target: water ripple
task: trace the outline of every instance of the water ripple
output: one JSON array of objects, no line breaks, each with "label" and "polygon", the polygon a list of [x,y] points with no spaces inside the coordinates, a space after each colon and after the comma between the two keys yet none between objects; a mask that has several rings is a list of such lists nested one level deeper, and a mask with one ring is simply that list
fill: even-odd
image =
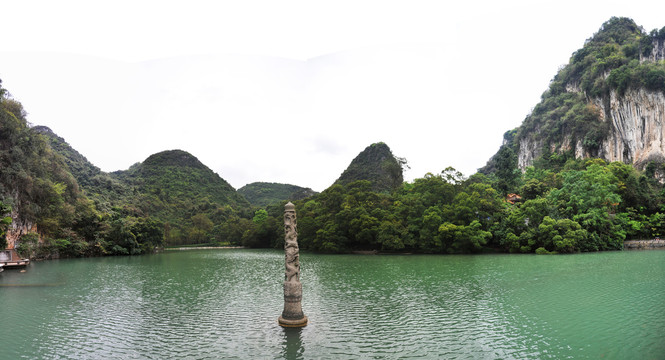
[{"label": "water ripple", "polygon": [[658,336],[665,331],[665,312],[662,299],[665,294],[665,252],[633,252],[554,256],[335,256],[302,254],[303,308],[311,323],[303,329],[282,329],[276,321],[282,309],[283,253],[275,251],[226,250],[177,252],[133,258],[80,259],[35,263],[24,273],[6,271],[0,277],[0,284],[61,283],[54,287],[4,287],[0,289],[1,316],[3,323],[22,324],[13,337],[4,326],[0,341],[9,358],[78,359],[240,359],[251,358],[326,359],[352,358],[392,359],[397,358],[494,359],[627,358],[663,358],[665,346]]}]

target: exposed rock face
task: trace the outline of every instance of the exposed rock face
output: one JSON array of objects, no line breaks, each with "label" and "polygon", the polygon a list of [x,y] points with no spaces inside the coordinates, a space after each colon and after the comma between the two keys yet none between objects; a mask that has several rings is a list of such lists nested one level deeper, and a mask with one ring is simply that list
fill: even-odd
[{"label": "exposed rock face", "polygon": [[[584,47],[573,54],[570,63],[557,74],[533,117],[527,117],[526,127],[521,127],[512,145],[517,154],[519,168],[523,170],[547,151],[560,154],[567,153],[572,154],[577,158],[597,157],[611,162],[619,161],[642,169],[651,162],[665,164],[665,90],[656,81],[662,81],[662,63],[665,59],[665,39],[662,34],[664,28],[649,37],[652,41],[650,50],[630,40],[646,36],[630,19],[613,18],[602,26],[598,33],[586,42]],[[617,44],[627,47],[619,52],[626,62],[630,59],[637,60],[644,65],[648,72],[637,72],[635,63],[615,64],[606,68],[608,59],[599,49],[616,49]],[[639,56],[632,57],[623,51],[631,46],[639,47]],[[662,166],[656,170],[656,177],[665,180]],[[576,96],[560,96],[561,91]],[[634,70],[622,70],[623,66]],[[581,111],[580,104],[587,106]],[[585,121],[599,121],[592,124]]]},{"label": "exposed rock face", "polygon": [[624,249],[654,249],[661,248],[665,247],[665,240],[655,239],[651,240],[630,240],[624,242]]},{"label": "exposed rock face", "polygon": [[543,144],[541,140],[532,140],[528,138],[524,138],[519,141],[518,162],[518,167],[522,170],[531,165],[533,161],[542,155]]},{"label": "exposed rock face", "polygon": [[654,39],[653,44],[653,48],[650,54],[646,56],[640,56],[640,61],[649,61],[654,62],[662,60],[665,60],[665,39]]},{"label": "exposed rock face", "polygon": [[36,224],[26,221],[21,220],[19,216],[18,211],[14,210],[11,212],[12,222],[9,228],[7,229],[6,234],[7,249],[14,249],[21,237],[29,233],[38,233]]},{"label": "exposed rock face", "polygon": [[601,121],[611,121],[610,136],[604,141],[600,150],[599,156],[609,161],[618,161],[631,164],[641,168],[650,161],[665,162],[665,95],[661,92],[652,92],[642,89],[629,89],[623,96],[619,96],[615,91],[611,91],[609,101],[606,105],[599,98],[593,101],[601,110]]},{"label": "exposed rock face", "polygon": [[[576,141],[573,145],[571,136],[565,137],[559,147],[559,151],[574,150],[575,158],[598,157],[611,162],[618,161],[633,165],[641,169],[651,161],[665,163],[665,94],[641,89],[628,89],[622,97],[615,91],[610,92],[609,100],[598,98],[590,100],[600,111],[600,120],[604,122],[610,121],[610,135],[603,141],[597,153],[592,154],[585,150],[581,141]],[[541,139],[522,138],[519,143],[518,158],[518,167],[523,170],[531,165],[535,159],[542,155],[543,143]],[[576,89],[572,86],[570,90]]]}]

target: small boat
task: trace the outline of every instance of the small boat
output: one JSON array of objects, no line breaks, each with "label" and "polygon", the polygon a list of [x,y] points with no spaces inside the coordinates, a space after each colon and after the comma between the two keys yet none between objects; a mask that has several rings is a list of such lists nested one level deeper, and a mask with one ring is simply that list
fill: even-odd
[{"label": "small boat", "polygon": [[30,259],[25,258],[21,258],[18,254],[15,249],[7,249],[0,251],[0,265],[3,269],[18,268],[26,267],[30,263]]}]

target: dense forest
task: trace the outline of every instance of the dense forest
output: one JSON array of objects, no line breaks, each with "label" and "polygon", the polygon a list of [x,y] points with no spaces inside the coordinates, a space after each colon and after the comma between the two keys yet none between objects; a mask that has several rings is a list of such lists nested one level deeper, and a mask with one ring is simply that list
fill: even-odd
[{"label": "dense forest", "polygon": [[[139,215],[126,209],[114,208],[108,211],[99,211],[69,170],[64,157],[51,147],[47,138],[41,134],[39,128],[31,128],[26,121],[26,113],[21,104],[9,97],[5,89],[0,88],[0,207],[3,217],[0,244],[4,248],[7,244],[6,235],[10,227],[26,229],[17,240],[17,248],[22,255],[31,257],[70,256],[131,254],[143,253],[163,244],[163,224],[146,215]],[[36,227],[37,232],[29,231]]]},{"label": "dense forest", "polygon": [[[598,97],[607,98],[611,90],[621,95],[629,88],[644,89],[654,92],[665,92],[665,65],[663,61],[643,61],[656,45],[665,41],[665,28],[647,33],[629,18],[612,18],[571,57],[570,62],[557,73],[541,100],[519,128],[506,132],[503,146],[480,172],[466,179],[452,168],[406,183],[397,180],[391,190],[376,191],[376,180],[338,183],[317,196],[297,203],[300,217],[301,247],[328,252],[368,250],[444,253],[460,253],[489,251],[546,253],[609,250],[622,249],[624,239],[645,239],[663,235],[664,199],[663,187],[655,175],[663,170],[663,164],[655,162],[644,164],[641,172],[627,164],[591,158],[579,158],[564,144],[581,142],[588,154],[594,154],[609,130],[609,121],[600,121],[598,110],[589,99]],[[538,137],[543,140],[543,153],[532,165],[520,172],[517,155],[521,138]]]},{"label": "dense forest", "polygon": [[[289,200],[296,204],[301,249],[332,253],[367,251],[433,253],[475,253],[480,252],[565,253],[622,249],[624,240],[665,236],[665,192],[655,173],[663,171],[663,165],[652,161],[639,170],[630,165],[593,158],[579,158],[562,147],[563,134],[572,134],[592,153],[608,129],[584,95],[565,89],[574,83],[587,97],[630,88],[642,88],[665,93],[665,62],[642,62],[639,57],[651,51],[652,43],[665,40],[665,28],[647,34],[630,19],[612,18],[578,51],[553,79],[538,105],[519,128],[506,132],[504,144],[483,169],[467,178],[451,167],[405,183],[402,174],[407,160],[395,156],[384,142],[371,145],[358,155],[332,186],[317,194],[306,188],[286,184],[254,183],[238,191],[186,151],[172,150],[156,154],[122,172],[104,173],[48,128],[28,125],[23,107],[0,86],[0,246],[5,247],[11,233],[22,255],[41,258],[57,257],[141,254],[166,246],[206,244],[282,248],[284,203]],[[518,168],[518,139],[535,136],[545,138],[543,154],[523,171]]]},{"label": "dense forest", "polygon": [[511,197],[499,190],[507,181],[494,174],[488,176],[478,173],[466,179],[452,168],[403,184],[390,193],[372,192],[368,181],[359,180],[346,186],[334,185],[316,197],[297,202],[301,248],[327,252],[344,252],[354,250],[369,250],[434,253],[462,253],[491,251],[510,252],[559,252],[563,253],[621,249],[625,238],[651,238],[665,233],[665,213],[660,209],[665,200],[662,185],[652,178],[635,170],[632,166],[615,162],[610,164],[598,159],[575,159],[552,155],[547,161],[543,161],[510,179],[514,190],[522,195]]},{"label": "dense forest", "polygon": [[221,223],[251,223],[251,208],[248,202],[227,183],[189,153],[176,150],[156,154],[124,171],[109,174],[101,171],[49,129],[41,126],[30,126],[26,119],[26,113],[21,104],[12,98],[4,88],[0,88],[0,246],[4,248],[11,232],[17,249],[22,255],[37,258],[140,254],[153,251],[168,244],[205,243],[228,237]]}]

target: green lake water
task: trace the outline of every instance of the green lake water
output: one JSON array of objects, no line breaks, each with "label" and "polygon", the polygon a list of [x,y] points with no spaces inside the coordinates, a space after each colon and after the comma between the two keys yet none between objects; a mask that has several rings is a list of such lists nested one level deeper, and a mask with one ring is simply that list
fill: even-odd
[{"label": "green lake water", "polygon": [[631,251],[552,256],[518,255],[431,256],[423,255],[325,255],[301,253],[304,312],[311,322],[303,329],[283,329],[276,323],[283,307],[284,252],[272,250],[227,249],[176,251],[147,256],[59,260],[32,263],[24,272],[9,269],[0,274],[0,359],[206,359],[210,358],[273,359],[439,358],[444,359],[665,359],[665,251]]}]

